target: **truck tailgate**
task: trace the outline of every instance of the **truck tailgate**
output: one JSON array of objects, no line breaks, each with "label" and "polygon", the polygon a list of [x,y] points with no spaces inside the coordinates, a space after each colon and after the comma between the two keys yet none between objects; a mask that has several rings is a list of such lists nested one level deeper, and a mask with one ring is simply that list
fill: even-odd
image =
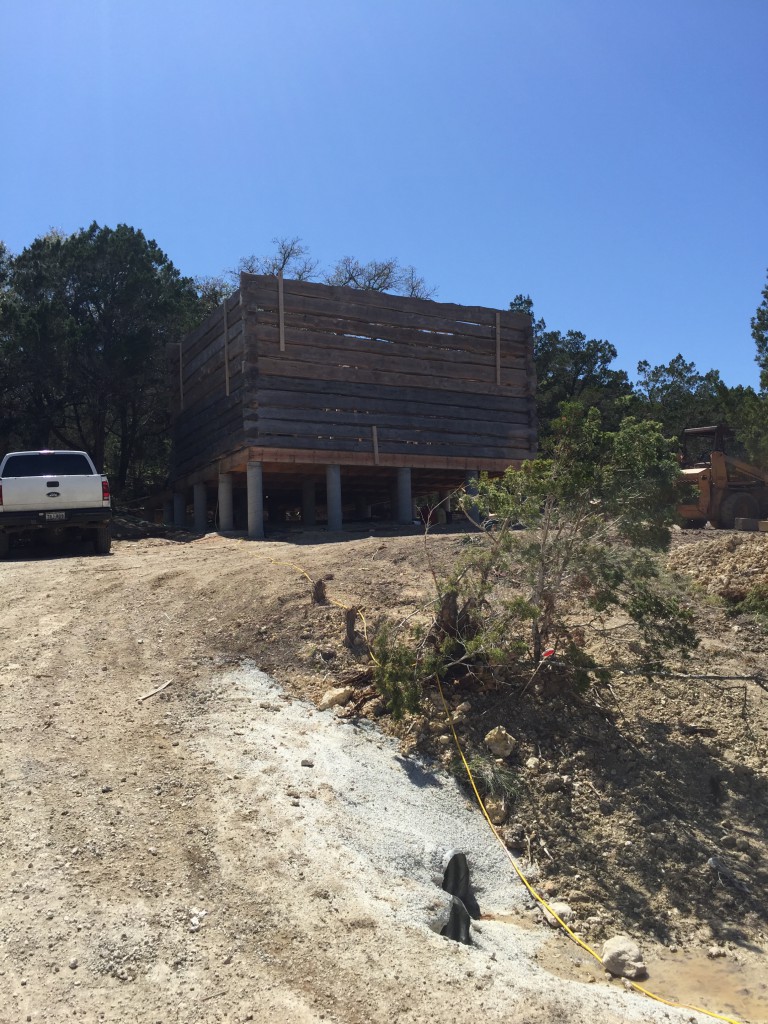
[{"label": "truck tailgate", "polygon": [[43,511],[47,513],[102,505],[102,484],[100,475],[87,476],[29,477],[4,478],[2,482],[3,488],[3,507],[5,512]]}]

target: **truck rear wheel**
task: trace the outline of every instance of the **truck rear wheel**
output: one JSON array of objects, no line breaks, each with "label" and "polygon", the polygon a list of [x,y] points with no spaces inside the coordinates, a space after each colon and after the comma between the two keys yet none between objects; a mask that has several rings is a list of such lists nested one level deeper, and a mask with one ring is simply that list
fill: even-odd
[{"label": "truck rear wheel", "polygon": [[107,526],[97,527],[94,531],[94,547],[96,554],[103,555],[109,554],[111,549],[111,529],[108,524]]},{"label": "truck rear wheel", "polygon": [[736,518],[759,518],[759,504],[754,495],[746,492],[735,492],[726,496],[721,505],[718,526],[725,529],[733,529]]}]

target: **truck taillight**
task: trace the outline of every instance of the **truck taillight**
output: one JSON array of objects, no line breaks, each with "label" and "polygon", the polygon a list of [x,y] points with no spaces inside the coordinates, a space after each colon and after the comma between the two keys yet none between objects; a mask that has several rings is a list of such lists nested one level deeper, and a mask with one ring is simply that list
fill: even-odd
[{"label": "truck taillight", "polygon": [[2,492],[2,485],[0,482],[0,507],[3,503]]},{"label": "truck taillight", "polygon": [[110,501],[110,490],[108,481],[105,478],[102,482],[102,499],[105,503]]}]

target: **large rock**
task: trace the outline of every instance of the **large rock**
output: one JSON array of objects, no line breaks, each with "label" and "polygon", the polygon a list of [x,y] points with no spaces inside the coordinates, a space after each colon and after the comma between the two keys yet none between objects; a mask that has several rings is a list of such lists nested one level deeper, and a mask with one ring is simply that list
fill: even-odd
[{"label": "large rock", "polygon": [[333,707],[347,704],[354,694],[354,688],[349,686],[331,689],[326,692],[321,699],[318,705],[320,710],[326,710]]},{"label": "large rock", "polygon": [[607,971],[613,975],[627,978],[632,980],[646,977],[647,971],[639,946],[630,936],[620,935],[609,939],[604,943],[602,955],[603,965]]},{"label": "large rock", "polygon": [[497,757],[505,758],[511,755],[517,746],[517,740],[507,732],[503,726],[497,726],[485,735],[484,741],[489,750]]},{"label": "large rock", "polygon": [[574,920],[574,913],[569,904],[559,901],[553,901],[549,903],[549,909],[542,907],[545,921],[550,927],[555,928],[560,927],[557,918],[553,915],[557,915],[563,923],[568,924]]}]

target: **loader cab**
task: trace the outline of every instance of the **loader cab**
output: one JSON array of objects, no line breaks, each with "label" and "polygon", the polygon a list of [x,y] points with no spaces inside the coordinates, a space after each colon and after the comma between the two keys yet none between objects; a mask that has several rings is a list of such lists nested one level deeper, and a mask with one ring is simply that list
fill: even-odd
[{"label": "loader cab", "polygon": [[711,458],[712,452],[719,452],[724,454],[726,449],[726,441],[733,438],[733,431],[728,429],[724,424],[711,426],[688,428],[683,431],[681,449],[682,447],[681,465],[682,469],[705,468],[711,465]]}]

